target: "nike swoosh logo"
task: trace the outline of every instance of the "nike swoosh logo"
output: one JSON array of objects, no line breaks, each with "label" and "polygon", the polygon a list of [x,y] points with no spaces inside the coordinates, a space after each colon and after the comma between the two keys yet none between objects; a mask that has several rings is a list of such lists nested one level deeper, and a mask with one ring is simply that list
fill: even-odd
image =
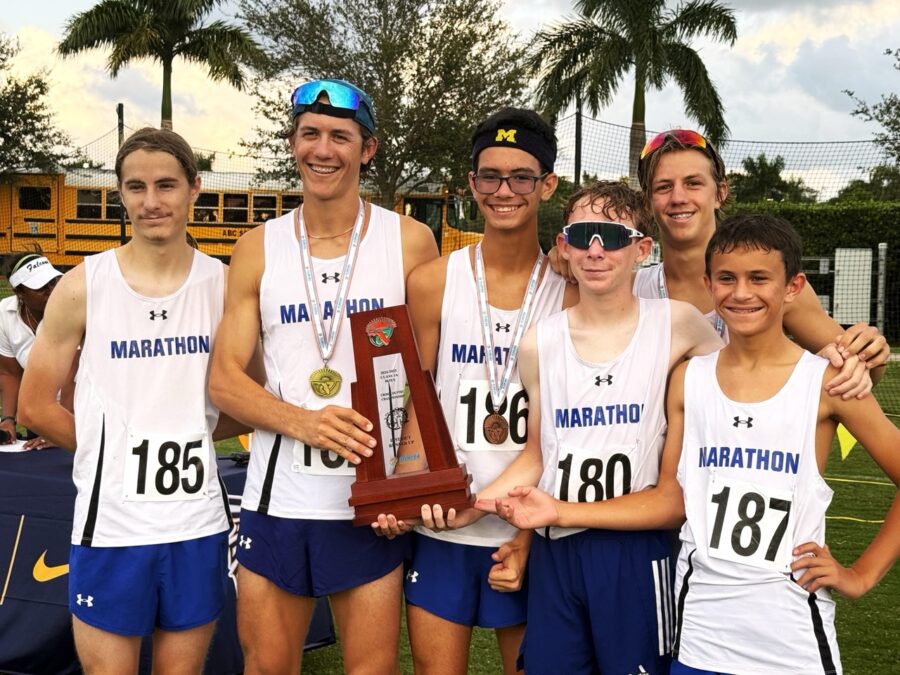
[{"label": "nike swoosh logo", "polygon": [[34,564],[33,571],[33,578],[40,583],[47,582],[65,575],[69,573],[69,565],[65,564],[53,566],[48,566],[45,561],[46,549]]}]

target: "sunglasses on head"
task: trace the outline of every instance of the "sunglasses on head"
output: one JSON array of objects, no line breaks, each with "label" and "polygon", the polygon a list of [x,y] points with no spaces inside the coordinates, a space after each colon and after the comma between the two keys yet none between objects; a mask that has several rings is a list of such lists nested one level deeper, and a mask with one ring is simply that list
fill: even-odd
[{"label": "sunglasses on head", "polygon": [[365,93],[349,84],[336,80],[315,80],[303,84],[296,88],[291,96],[291,101],[294,118],[316,104],[322,93],[327,94],[329,106],[347,111],[353,111],[353,115],[347,115],[374,133],[374,120],[372,114],[372,102]]},{"label": "sunglasses on head", "polygon": [[646,167],[650,156],[662,147],[667,139],[671,137],[676,140],[683,146],[689,148],[696,148],[706,153],[715,163],[719,169],[720,173],[724,176],[724,163],[710,142],[698,132],[687,129],[673,129],[658,134],[648,141],[641,152],[638,164],[638,174],[639,182],[644,188]]},{"label": "sunglasses on head", "polygon": [[588,250],[596,237],[605,251],[613,251],[626,247],[635,239],[642,239],[645,235],[636,229],[618,222],[604,221],[573,222],[562,229],[566,241],[569,245],[581,250]]}]

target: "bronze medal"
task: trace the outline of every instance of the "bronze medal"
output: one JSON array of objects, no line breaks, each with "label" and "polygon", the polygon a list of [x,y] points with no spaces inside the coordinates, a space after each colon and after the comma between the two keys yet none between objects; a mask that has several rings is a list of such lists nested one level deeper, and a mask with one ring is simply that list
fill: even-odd
[{"label": "bronze medal", "polygon": [[314,394],[321,398],[332,398],[340,391],[342,380],[340,373],[326,366],[312,372],[309,378],[310,386]]},{"label": "bronze medal", "polygon": [[501,415],[497,413],[491,413],[485,417],[483,424],[483,434],[488,443],[495,445],[499,445],[505,442],[509,435],[509,425],[506,419]]}]

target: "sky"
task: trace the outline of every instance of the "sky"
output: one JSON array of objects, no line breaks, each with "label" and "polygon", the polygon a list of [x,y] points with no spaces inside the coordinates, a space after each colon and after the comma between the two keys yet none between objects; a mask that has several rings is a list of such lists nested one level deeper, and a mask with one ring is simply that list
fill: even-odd
[{"label": "sky", "polygon": [[[876,102],[882,94],[900,90],[900,76],[884,49],[900,47],[900,3],[895,0],[725,0],[736,11],[739,39],[730,47],[701,40],[695,42],[720,93],[733,139],[761,141],[828,141],[869,139],[877,127],[849,115],[855,104],[842,90],[849,89],[868,102]],[[42,0],[34,4],[17,0],[0,0],[0,32],[18,39],[21,50],[14,64],[17,76],[45,68],[51,86],[50,99],[57,125],[80,147],[116,128],[116,103],[124,103],[127,126],[158,125],[162,67],[149,61],[136,62],[111,80],[105,70],[106,50],[93,50],[63,60],[54,53],[68,17],[95,4],[95,0]],[[202,68],[177,61],[173,73],[174,126],[194,147],[239,153],[238,140],[251,137],[256,122],[250,96],[224,84],[211,83]],[[503,0],[502,14],[513,30],[528,39],[536,30],[574,15],[571,0]],[[647,94],[647,128],[653,130],[693,125],[684,112],[679,91],[674,85]],[[629,125],[633,89],[626,76],[612,105],[600,112],[600,120]],[[225,3],[221,13],[233,17],[234,3]]]}]

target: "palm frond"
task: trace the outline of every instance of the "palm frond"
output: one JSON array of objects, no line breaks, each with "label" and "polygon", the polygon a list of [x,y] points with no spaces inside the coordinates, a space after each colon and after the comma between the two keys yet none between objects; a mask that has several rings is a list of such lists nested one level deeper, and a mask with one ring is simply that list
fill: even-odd
[{"label": "palm frond", "polygon": [[703,129],[706,136],[717,146],[722,146],[729,136],[729,130],[724,118],[724,107],[716,88],[710,77],[705,65],[697,52],[685,44],[674,42],[666,44],[668,69],[672,77],[684,94],[685,109],[688,115],[697,121]]},{"label": "palm frond", "polygon": [[244,85],[244,76],[238,64],[245,63],[252,63],[263,58],[262,54],[248,32],[242,28],[215,21],[209,25],[189,32],[185,40],[176,50],[175,55],[179,55],[187,60],[206,66],[212,80],[225,80],[240,90]]},{"label": "palm frond", "polygon": [[59,54],[66,56],[85,50],[113,44],[122,36],[134,30],[139,23],[141,15],[132,4],[124,0],[104,0],[89,10],[76,14],[67,21],[64,31],[65,36],[57,48]]},{"label": "palm frond", "polygon": [[664,32],[669,39],[680,41],[685,41],[695,37],[704,35],[732,46],[737,38],[737,22],[732,9],[715,0],[694,0],[678,6],[673,12],[669,13],[669,17],[664,26]]}]

